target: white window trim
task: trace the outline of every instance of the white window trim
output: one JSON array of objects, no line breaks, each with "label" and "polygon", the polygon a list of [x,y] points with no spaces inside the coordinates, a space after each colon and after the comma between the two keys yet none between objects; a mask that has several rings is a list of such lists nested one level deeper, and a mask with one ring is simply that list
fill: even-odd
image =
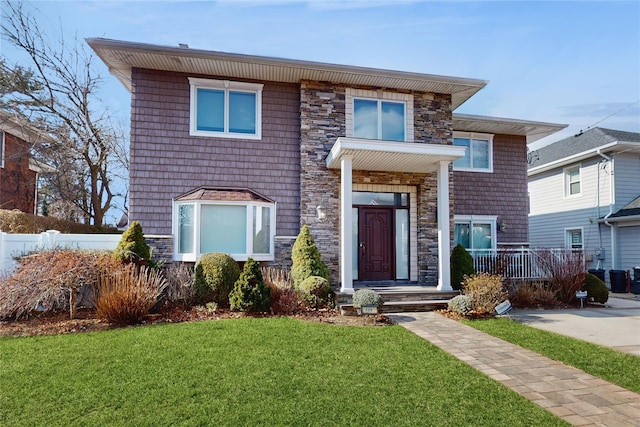
[{"label": "white window trim", "polygon": [[[564,198],[568,199],[569,198],[574,198],[581,197],[583,188],[582,171],[582,163],[570,166],[563,169],[563,178],[564,194]],[[570,193],[570,185],[568,172],[578,169],[578,171],[580,188],[580,192],[573,194]]]},{"label": "white window trim", "polygon": [[[453,138],[459,138],[473,140],[473,139],[478,140],[488,141],[489,168],[464,167],[460,167],[453,165],[453,170],[456,171],[475,172],[484,173],[493,173],[493,141],[494,135],[492,134],[479,133],[461,132],[454,131]],[[472,153],[470,153],[470,159],[472,159]],[[469,150],[472,144],[470,144]]]},{"label": "white window trim", "polygon": [[[274,243],[276,234],[276,203],[261,202],[253,201],[220,201],[198,200],[185,200],[183,201],[174,202],[172,225],[172,234],[174,237],[174,245],[173,257],[174,261],[192,262],[196,262],[202,254],[200,251],[200,245],[201,209],[202,205],[247,206],[246,223],[247,225],[246,242],[247,253],[235,253],[229,254],[235,261],[245,261],[250,257],[257,261],[273,261],[275,258],[275,247]],[[258,254],[253,253],[253,206],[262,207],[271,207],[270,227],[271,231],[269,253],[267,254],[262,253]],[[179,253],[179,223],[179,205],[194,205],[194,234],[193,238],[194,244],[194,251],[190,253]]]},{"label": "white window trim", "polygon": [[354,125],[354,98],[379,101],[389,101],[405,104],[405,142],[414,142],[414,118],[413,95],[409,94],[390,92],[359,89],[347,88],[345,92],[345,115],[346,137],[354,137],[353,133]]},{"label": "white window trim", "polygon": [[497,216],[487,215],[454,215],[454,224],[469,224],[472,230],[474,223],[482,223],[484,224],[489,223],[491,227],[492,243],[492,247],[489,249],[473,249],[473,242],[470,243],[472,247],[467,250],[470,251],[478,251],[482,250],[491,251],[495,251],[497,248]]},{"label": "white window trim", "polygon": [[[220,137],[238,139],[243,139],[260,140],[262,127],[262,96],[263,84],[242,82],[237,82],[226,80],[205,79],[201,78],[189,77],[190,89],[190,136]],[[197,90],[201,88],[208,89],[216,89],[225,91],[224,102],[224,125],[225,131],[221,132],[197,130]],[[236,91],[252,93],[256,94],[256,134],[233,133],[228,131],[229,115],[229,98],[228,91]]]},{"label": "white window trim", "polygon": [[[580,250],[584,250],[585,245],[584,238],[584,228],[582,227],[568,227],[564,229],[564,234],[565,248],[567,249]],[[569,238],[570,234],[569,233],[574,231],[579,231],[581,236],[581,248],[572,248],[571,246],[571,242]]]},{"label": "white window trim", "polygon": [[0,150],[0,168],[4,168],[5,166],[5,145],[6,141],[5,137],[5,133],[4,131],[0,131],[0,145],[1,143]]}]

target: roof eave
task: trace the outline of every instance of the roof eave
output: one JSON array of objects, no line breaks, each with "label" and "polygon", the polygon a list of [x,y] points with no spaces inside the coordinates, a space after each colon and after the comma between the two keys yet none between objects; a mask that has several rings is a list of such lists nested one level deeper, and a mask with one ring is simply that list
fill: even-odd
[{"label": "roof eave", "polygon": [[516,119],[453,113],[453,130],[498,134],[503,134],[525,136],[529,144],[559,131],[569,126],[564,124],[551,123]]}]

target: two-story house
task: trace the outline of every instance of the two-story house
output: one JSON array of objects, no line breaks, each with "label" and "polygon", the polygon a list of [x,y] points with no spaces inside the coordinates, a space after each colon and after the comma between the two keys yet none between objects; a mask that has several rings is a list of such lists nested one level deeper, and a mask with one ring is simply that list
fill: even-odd
[{"label": "two-story house", "polygon": [[353,292],[354,283],[422,283],[450,290],[449,256],[453,240],[471,247],[490,247],[527,240],[526,143],[558,131],[563,125],[517,120],[452,114],[454,110],[486,85],[486,81],[397,71],[144,44],[95,38],[86,41],[132,94],[129,219],[140,221],[147,234],[166,236],[172,243],[174,260],[195,261],[203,252],[222,251],[241,261],[248,257],[280,265],[288,264],[293,243],[301,225],[308,224],[323,258],[343,292]]},{"label": "two-story house", "polygon": [[52,168],[34,160],[31,156],[31,148],[36,141],[49,140],[50,137],[43,132],[35,128],[13,114],[0,110],[0,209],[12,210],[16,209],[26,213],[37,214],[38,193],[38,174],[44,172],[51,172]]},{"label": "two-story house", "polygon": [[530,242],[533,247],[567,248],[584,250],[589,269],[620,270],[631,270],[640,264],[640,134],[596,127],[541,148],[534,153],[528,172],[531,210],[529,219]]}]

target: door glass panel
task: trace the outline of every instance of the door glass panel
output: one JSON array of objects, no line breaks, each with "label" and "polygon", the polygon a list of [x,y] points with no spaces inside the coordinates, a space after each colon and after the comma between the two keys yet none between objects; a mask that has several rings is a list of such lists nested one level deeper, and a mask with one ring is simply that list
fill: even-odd
[{"label": "door glass panel", "polygon": [[395,211],[396,215],[395,245],[396,247],[396,279],[401,280],[409,280],[409,212],[405,209],[398,209]]},{"label": "door glass panel", "polygon": [[200,253],[215,252],[221,252],[229,254],[242,254],[246,253],[247,214],[246,212],[247,206],[221,205],[202,205],[201,208]]},{"label": "door glass panel", "polygon": [[470,249],[470,228],[468,223],[455,223],[454,240],[454,245],[460,244],[466,249]]},{"label": "door glass panel", "polygon": [[353,269],[353,280],[358,280],[358,250],[360,243],[358,239],[358,208],[353,208],[351,215],[351,227],[352,233],[353,245],[351,245],[351,265]]},{"label": "door glass panel", "polygon": [[408,206],[408,193],[388,193],[366,192],[354,192],[352,196],[352,203],[355,205],[386,206]]}]

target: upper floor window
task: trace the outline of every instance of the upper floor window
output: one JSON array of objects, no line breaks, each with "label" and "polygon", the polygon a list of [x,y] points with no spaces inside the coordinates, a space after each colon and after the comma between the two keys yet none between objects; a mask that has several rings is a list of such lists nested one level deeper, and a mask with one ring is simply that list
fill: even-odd
[{"label": "upper floor window", "polygon": [[493,139],[492,135],[470,134],[457,134],[454,137],[454,145],[459,146],[466,147],[465,156],[456,160],[453,164],[454,170],[470,171],[489,172],[493,172],[493,166],[492,155],[493,151],[492,147]]},{"label": "upper floor window", "polygon": [[413,141],[413,95],[400,93],[346,88],[346,137],[392,141]]},{"label": "upper floor window", "polygon": [[353,122],[354,129],[353,133],[354,137],[370,139],[374,139],[394,141],[405,141],[405,125],[406,121],[405,112],[405,103],[388,101],[355,98],[353,101],[354,105]]},{"label": "upper floor window", "polygon": [[217,136],[230,138],[261,139],[261,112],[262,106],[261,97],[263,85],[260,84],[197,78],[189,78],[191,88],[190,129],[190,134],[197,136]]},{"label": "upper floor window", "polygon": [[576,167],[568,168],[564,170],[565,192],[565,197],[581,195],[581,181],[580,166]]}]

